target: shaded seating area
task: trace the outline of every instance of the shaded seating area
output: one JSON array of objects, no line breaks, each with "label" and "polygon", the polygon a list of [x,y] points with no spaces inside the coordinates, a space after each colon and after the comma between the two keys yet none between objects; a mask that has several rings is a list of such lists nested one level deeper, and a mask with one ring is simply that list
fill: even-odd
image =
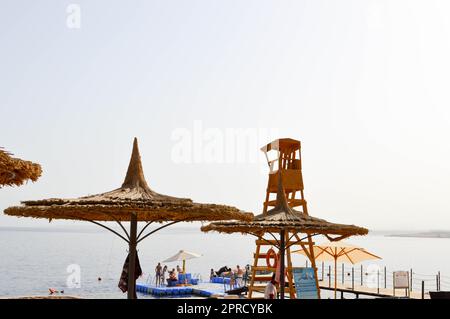
[{"label": "shaded seating area", "polygon": [[171,280],[167,279],[167,287],[176,287],[182,285],[198,285],[199,281],[199,279],[197,278],[193,278],[191,273],[184,273],[186,274],[181,273],[179,274],[178,275],[178,279],[176,280]]}]

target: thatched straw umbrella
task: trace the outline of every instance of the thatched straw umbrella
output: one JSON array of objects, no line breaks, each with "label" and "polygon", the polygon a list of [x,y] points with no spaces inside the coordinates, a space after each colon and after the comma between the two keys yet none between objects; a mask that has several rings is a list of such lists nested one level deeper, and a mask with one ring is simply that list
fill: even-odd
[{"label": "thatched straw umbrella", "polygon": [[16,158],[11,157],[11,154],[7,152],[0,148],[0,186],[11,186],[15,185],[18,186],[22,185],[25,181],[30,180],[34,182],[41,176],[42,172],[41,166],[38,164]]},{"label": "thatched straw umbrella", "polygon": [[[227,219],[252,220],[253,214],[245,213],[234,207],[222,205],[194,203],[191,199],[183,198],[178,198],[160,194],[150,189],[144,177],[140,154],[138,148],[137,139],[135,139],[131,158],[125,179],[121,187],[106,193],[73,199],[48,199],[22,202],[23,206],[11,207],[5,210],[6,215],[53,219],[78,220],[91,222],[112,232],[127,242],[129,246],[128,283],[128,298],[133,299],[135,295],[135,280],[136,250],[137,244],[152,234],[168,226],[184,221],[210,221]],[[103,221],[116,221],[123,231],[124,235],[101,223]],[[169,222],[151,231],[144,235],[145,229],[154,222],[160,223]],[[137,225],[138,221],[147,222],[139,233],[137,233]],[[121,222],[130,221],[130,232],[127,231]]]},{"label": "thatched straw umbrella", "polygon": [[[269,234],[277,241],[276,245],[280,252],[280,284],[280,298],[284,299],[285,275],[285,250],[294,244],[290,243],[286,244],[285,239],[286,233],[293,233],[299,244],[303,239],[296,234],[305,233],[309,237],[322,234],[331,240],[339,240],[354,235],[365,235],[369,232],[366,228],[350,225],[331,223],[325,220],[313,217],[299,211],[295,210],[289,206],[285,195],[286,193],[282,183],[281,171],[278,172],[278,188],[275,207],[264,214],[256,216],[253,221],[249,222],[243,221],[226,221],[214,222],[201,228],[203,232],[215,231],[223,233],[237,233],[250,234],[257,237],[261,240],[265,240],[262,236]],[[277,240],[274,234],[280,234],[280,240]],[[337,235],[340,237],[332,239],[329,235]]]}]

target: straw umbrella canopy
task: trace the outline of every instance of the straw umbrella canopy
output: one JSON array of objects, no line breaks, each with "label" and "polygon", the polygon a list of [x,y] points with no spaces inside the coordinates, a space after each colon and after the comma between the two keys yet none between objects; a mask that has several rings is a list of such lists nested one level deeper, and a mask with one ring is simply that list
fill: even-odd
[{"label": "straw umbrella canopy", "polygon": [[[78,220],[91,222],[112,232],[127,242],[129,246],[128,285],[128,298],[134,298],[135,292],[135,282],[136,250],[137,244],[152,234],[168,226],[185,221],[210,221],[228,219],[251,220],[253,214],[244,212],[234,207],[224,205],[195,203],[191,199],[174,197],[160,194],[150,189],[145,179],[136,137],[133,144],[133,149],[126,177],[121,187],[109,192],[73,199],[60,199],[54,198],[41,200],[23,201],[21,206],[10,207],[4,211],[6,215],[49,219]],[[119,225],[124,235],[102,223],[101,222],[115,221]],[[163,223],[168,222],[157,228],[144,234],[145,229],[153,223]],[[137,225],[138,221],[147,222],[137,234]],[[130,228],[129,233],[121,223],[130,221]]]},{"label": "straw umbrella canopy", "polygon": [[[334,297],[336,300],[337,280],[337,262],[340,261],[349,263],[354,264],[365,261],[372,260],[381,259],[381,257],[367,251],[364,248],[355,246],[342,241],[337,242],[327,242],[320,245],[315,245],[313,249],[316,257],[316,260],[321,261],[330,261],[334,262],[334,268],[335,272],[334,277]],[[301,254],[306,255],[306,252],[303,250],[296,251]]]},{"label": "straw umbrella canopy", "polygon": [[[282,176],[279,170],[278,175],[278,185],[276,201],[276,206],[264,214],[257,215],[251,222],[243,221],[224,221],[214,222],[202,227],[201,230],[205,232],[214,231],[225,233],[239,233],[250,234],[264,240],[263,235],[269,233],[278,242],[277,247],[280,252],[280,273],[283,274],[285,270],[285,263],[284,258],[285,254],[285,250],[292,246],[292,243],[285,244],[285,236],[286,232],[291,232],[295,234],[298,243],[304,240],[298,237],[297,233],[305,233],[310,236],[314,236],[322,234],[331,239],[330,235],[338,235],[339,237],[333,240],[337,240],[354,235],[365,235],[369,232],[366,228],[350,225],[331,223],[325,220],[313,217],[290,207],[286,198],[286,193],[282,183]],[[285,279],[283,275],[280,278],[280,297],[284,299],[284,291]],[[279,242],[274,235],[275,232],[281,235]]]},{"label": "straw umbrella canopy", "polygon": [[42,169],[40,165],[32,162],[23,160],[16,158],[11,157],[11,154],[0,148],[0,186],[11,186],[15,185],[18,186],[22,185],[25,181],[30,180],[34,182],[40,177],[42,173]]},{"label": "straw umbrella canopy", "polygon": [[185,273],[185,264],[186,260],[197,258],[201,257],[203,255],[195,253],[183,250],[180,250],[178,253],[171,257],[163,261],[164,262],[182,261],[183,263],[183,273]]}]

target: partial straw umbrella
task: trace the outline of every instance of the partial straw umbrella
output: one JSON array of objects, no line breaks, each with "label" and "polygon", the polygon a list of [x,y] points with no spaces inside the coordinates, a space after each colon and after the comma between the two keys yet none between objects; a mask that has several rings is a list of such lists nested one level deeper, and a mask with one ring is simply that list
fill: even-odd
[{"label": "partial straw umbrella", "polygon": [[[314,252],[316,261],[329,261],[334,262],[334,297],[336,300],[337,290],[337,261],[346,262],[353,264],[359,263],[364,261],[381,259],[381,257],[367,251],[363,248],[352,245],[347,243],[343,241],[338,241],[334,242],[327,242],[320,245],[314,245]],[[303,250],[296,251],[297,252],[306,256],[306,252]]]},{"label": "partial straw umbrella", "polygon": [[180,250],[178,253],[171,257],[163,261],[164,262],[182,261],[183,263],[183,273],[186,273],[186,266],[185,268],[186,260],[202,257],[201,256],[203,255],[195,253],[183,250]]},{"label": "partial straw umbrella", "polygon": [[[234,207],[224,205],[195,203],[191,199],[174,197],[160,194],[150,189],[145,179],[136,137],[133,144],[133,149],[126,177],[121,187],[106,193],[73,199],[51,199],[24,201],[21,206],[10,207],[5,210],[5,214],[13,216],[51,219],[57,219],[87,221],[107,229],[128,243],[129,254],[127,272],[124,265],[123,277],[128,278],[120,287],[123,291],[127,291],[129,300],[135,298],[135,289],[136,273],[138,262],[136,249],[137,244],[152,234],[166,227],[180,222],[197,221],[210,221],[228,219],[249,220],[253,219],[253,214],[244,212]],[[117,222],[124,234],[122,234],[100,222]],[[160,226],[144,235],[145,230],[150,224],[169,222]],[[146,223],[137,234],[137,224],[142,221]],[[121,222],[130,222],[129,233]]]},{"label": "partial straw umbrella", "polygon": [[25,181],[30,180],[34,182],[40,177],[42,173],[42,169],[40,165],[29,161],[27,161],[12,157],[11,154],[0,148],[0,186],[18,186],[22,185]]}]

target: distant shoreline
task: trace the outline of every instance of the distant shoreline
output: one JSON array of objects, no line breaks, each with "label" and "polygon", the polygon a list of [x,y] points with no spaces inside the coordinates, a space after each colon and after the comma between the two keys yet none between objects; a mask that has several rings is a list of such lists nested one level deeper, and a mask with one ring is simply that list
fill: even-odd
[{"label": "distant shoreline", "polygon": [[[95,234],[102,233],[105,231],[95,226],[87,225],[52,225],[50,226],[38,226],[34,227],[26,226],[0,226],[0,232],[8,232],[12,231],[25,232],[35,232],[58,233],[76,233]],[[394,230],[371,230],[369,234],[371,236],[396,237],[405,238],[450,238],[450,231],[441,230],[429,231],[416,231]],[[166,232],[172,233],[176,229],[178,233],[189,233],[200,232],[198,225],[180,225],[174,227]],[[111,225],[113,229],[120,230],[117,226]]]},{"label": "distant shoreline", "polygon": [[427,232],[408,233],[404,233],[390,234],[384,236],[388,237],[394,237],[415,238],[450,238],[450,231],[431,231]]}]

